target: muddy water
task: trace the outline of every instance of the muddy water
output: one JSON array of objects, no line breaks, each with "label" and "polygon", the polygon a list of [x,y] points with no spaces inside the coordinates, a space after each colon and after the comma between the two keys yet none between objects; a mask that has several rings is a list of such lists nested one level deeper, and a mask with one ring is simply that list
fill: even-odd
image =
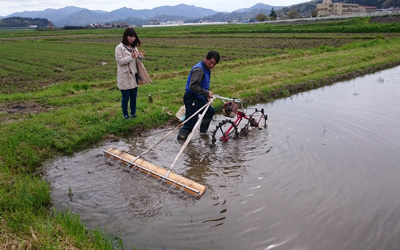
[{"label": "muddy water", "polygon": [[[400,98],[400,67],[314,90],[270,103],[256,106],[266,108],[269,118],[267,129],[250,132],[249,136],[214,148],[207,147],[210,139],[206,136],[195,135],[192,142],[172,170],[208,187],[206,192],[199,201],[181,193],[171,191],[154,179],[139,173],[132,173],[125,167],[103,158],[102,151],[114,146],[137,156],[170,130],[157,130],[112,142],[105,142],[97,147],[77,154],[72,157],[60,158],[48,164],[48,179],[53,189],[52,194],[55,206],[60,209],[67,207],[78,214],[88,227],[105,229],[110,235],[121,236],[128,249],[254,249],[399,249],[400,242]],[[181,147],[174,134],[143,158],[159,166],[169,167]],[[213,126],[226,117],[217,116]],[[68,196],[68,189],[73,196]]]}]

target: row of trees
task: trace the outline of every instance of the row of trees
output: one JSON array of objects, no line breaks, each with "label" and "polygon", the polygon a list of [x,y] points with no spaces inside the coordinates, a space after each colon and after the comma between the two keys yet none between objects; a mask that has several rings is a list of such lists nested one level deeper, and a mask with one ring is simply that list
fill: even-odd
[{"label": "row of trees", "polygon": [[[267,16],[263,14],[259,14],[256,16],[256,20],[259,21],[276,20],[277,18],[277,14],[273,7],[271,13]],[[287,13],[287,17],[290,19],[300,18],[301,17],[297,10],[292,10]],[[315,15],[316,17],[316,14]]]},{"label": "row of trees", "polygon": [[259,21],[275,20],[277,19],[277,15],[275,10],[273,9],[275,8],[272,8],[270,13],[269,16],[267,16],[263,14],[261,14],[261,13],[256,16],[256,20]]},{"label": "row of trees", "polygon": [[13,17],[8,17],[10,18],[5,18],[0,20],[0,27],[16,27],[20,28],[29,27],[33,25],[35,25],[39,28],[49,27],[54,25],[47,19],[43,18],[33,18]]}]

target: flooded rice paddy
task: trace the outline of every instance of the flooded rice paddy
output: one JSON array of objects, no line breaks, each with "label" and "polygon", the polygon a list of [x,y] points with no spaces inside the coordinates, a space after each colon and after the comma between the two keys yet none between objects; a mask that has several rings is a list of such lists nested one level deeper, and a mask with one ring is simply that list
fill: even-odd
[{"label": "flooded rice paddy", "polygon": [[[140,173],[130,172],[128,168],[103,157],[103,150],[113,147],[138,155],[164,136],[170,129],[156,130],[115,141],[107,141],[94,148],[50,162],[47,167],[47,179],[50,183],[55,207],[59,209],[67,208],[80,215],[81,220],[90,228],[105,229],[109,235],[121,237],[127,249],[333,249],[375,249],[396,250],[400,248],[400,117],[400,66],[385,71],[313,90],[269,103],[248,107],[249,114],[255,107],[265,109],[269,117],[267,129],[253,131],[246,137],[213,148],[209,148],[210,138],[196,134],[172,171],[208,187],[205,193],[199,200],[170,189],[155,179]],[[175,158],[182,145],[173,134],[142,158],[167,169]],[[211,128],[226,117],[218,115]]]}]

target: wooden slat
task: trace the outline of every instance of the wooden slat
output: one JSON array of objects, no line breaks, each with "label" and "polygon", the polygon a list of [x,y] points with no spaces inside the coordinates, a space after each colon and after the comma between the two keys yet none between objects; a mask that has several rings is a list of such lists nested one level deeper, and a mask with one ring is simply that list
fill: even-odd
[{"label": "wooden slat", "polygon": [[[157,179],[165,178],[166,173],[167,174],[168,170],[162,167],[153,164],[147,161],[143,160],[139,158],[132,162],[136,157],[120,150],[113,148],[111,148],[104,152],[107,157],[112,158],[126,165],[130,165],[135,168]],[[171,171],[168,175],[168,178],[165,179],[165,182],[178,188],[197,197],[201,197],[205,192],[206,187],[202,185],[188,179]]]}]

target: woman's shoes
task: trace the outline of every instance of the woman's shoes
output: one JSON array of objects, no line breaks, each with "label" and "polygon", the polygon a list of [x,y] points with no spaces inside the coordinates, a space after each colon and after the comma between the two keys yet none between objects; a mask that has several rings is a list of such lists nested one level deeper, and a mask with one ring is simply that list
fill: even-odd
[{"label": "woman's shoes", "polygon": [[131,116],[126,115],[122,118],[125,119],[134,119],[138,117],[135,115],[129,115]]}]

